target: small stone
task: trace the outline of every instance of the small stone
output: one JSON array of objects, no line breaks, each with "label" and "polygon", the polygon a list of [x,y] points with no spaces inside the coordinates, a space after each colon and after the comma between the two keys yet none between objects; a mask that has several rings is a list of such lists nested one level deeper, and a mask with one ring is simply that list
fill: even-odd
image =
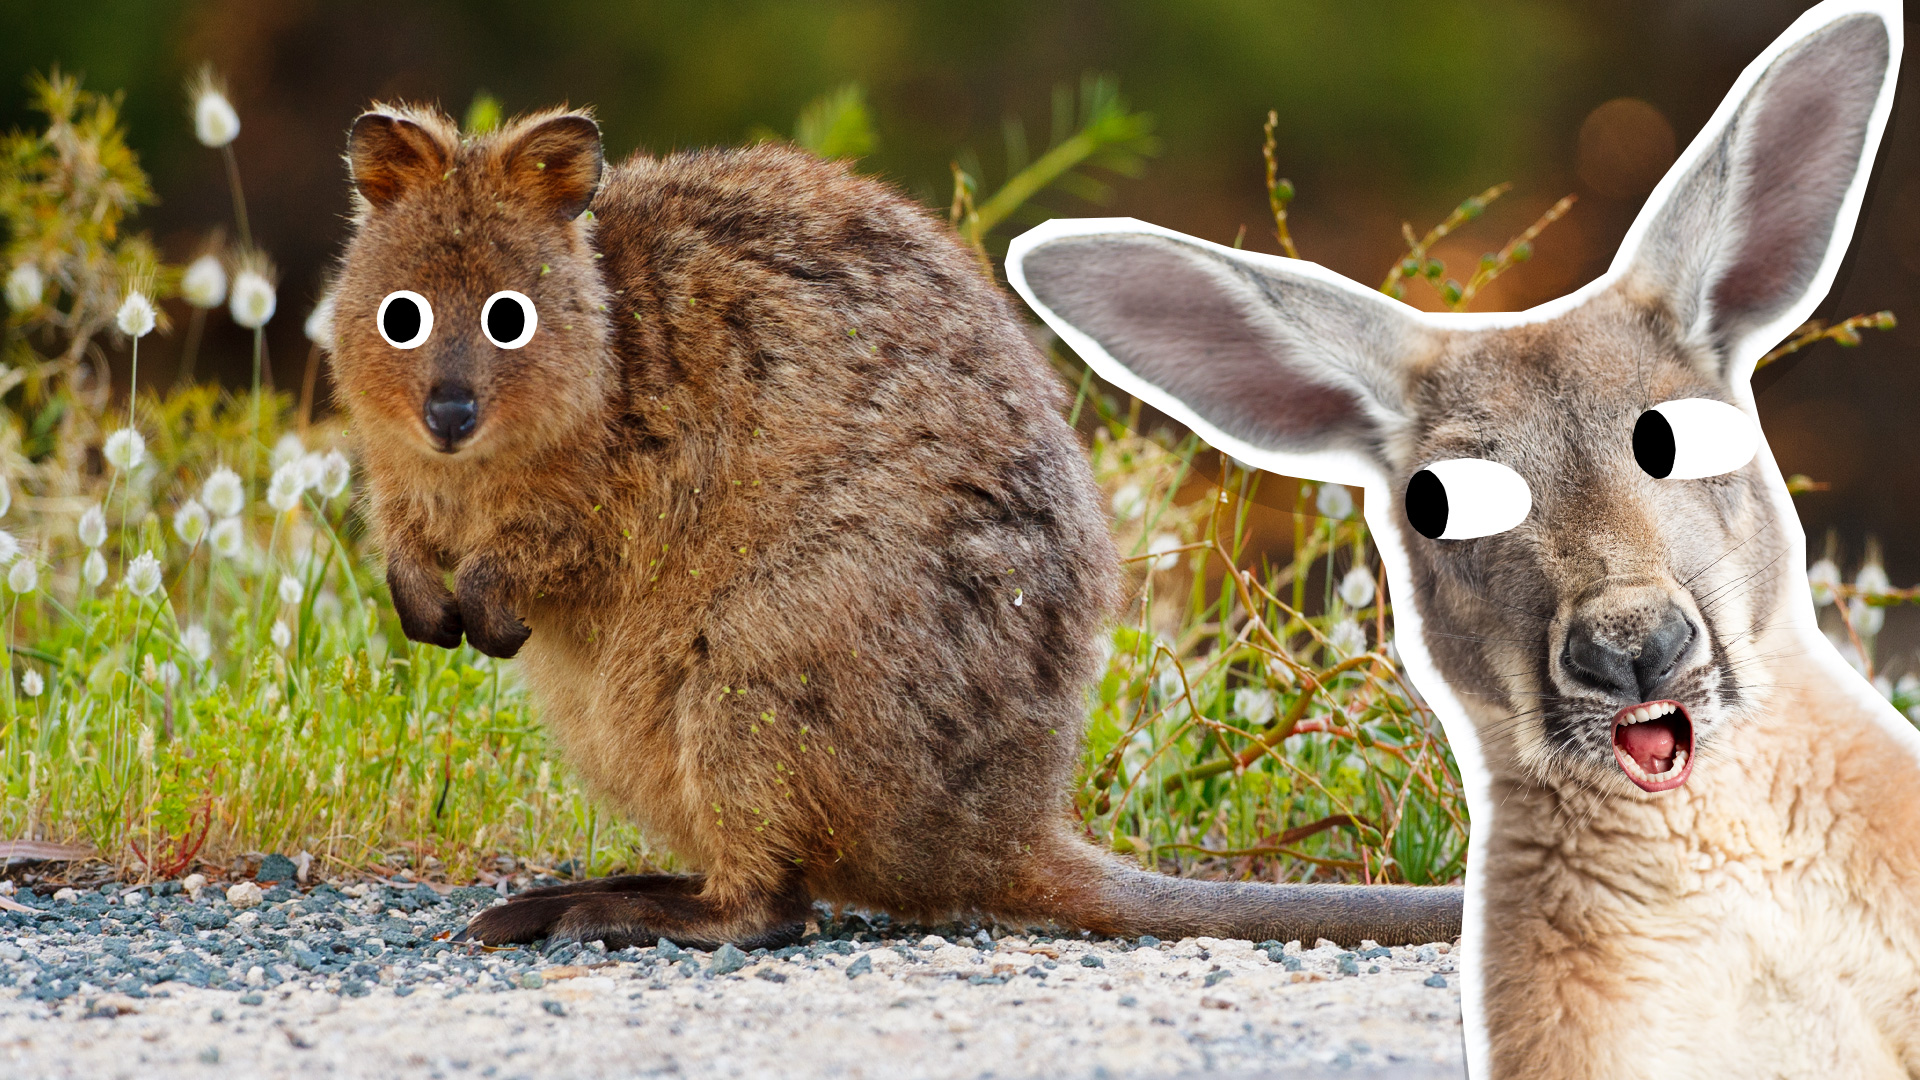
[{"label": "small stone", "polygon": [[1083,967],[1092,968],[1103,968],[1106,966],[1103,959],[1097,955],[1089,953],[1082,956],[1079,962]]},{"label": "small stone", "polygon": [[1138,1005],[1138,999],[1132,995],[1122,995],[1118,1000],[1118,1004],[1123,1007],[1134,1007]]},{"label": "small stone", "polygon": [[1416,952],[1416,960],[1423,963],[1432,963],[1437,961],[1438,955],[1437,950],[1431,945],[1422,945]]},{"label": "small stone", "polygon": [[[250,992],[240,996],[239,1001],[241,1005],[258,1006],[264,1004],[264,999],[263,995],[257,992]],[[253,971],[261,970],[256,967]]]},{"label": "small stone", "polygon": [[1447,988],[1448,984],[1444,976],[1436,973],[1424,980],[1423,985],[1430,987],[1442,989]]},{"label": "small stone", "polygon": [[253,910],[247,910],[230,920],[229,925],[242,928],[250,927],[260,921],[260,914]]},{"label": "small stone", "polygon": [[257,906],[262,902],[265,891],[252,882],[243,881],[235,884],[226,890],[226,899],[233,907],[245,909]]},{"label": "small stone", "polygon": [[527,972],[521,976],[519,982],[523,989],[539,989],[544,986],[545,980],[539,972]]},{"label": "small stone", "polygon": [[918,943],[921,948],[926,949],[936,949],[947,945],[948,943],[946,939],[936,934],[929,934]]},{"label": "small stone", "polygon": [[1137,946],[1143,948],[1153,948],[1158,947],[1162,941],[1155,936],[1150,934],[1139,937],[1136,942]]},{"label": "small stone", "polygon": [[62,887],[54,893],[53,900],[58,903],[75,903],[80,899],[77,891],[70,887]]},{"label": "small stone", "polygon": [[181,888],[188,893],[191,900],[198,901],[201,892],[208,884],[207,878],[203,874],[195,873],[189,875],[180,882]]},{"label": "small stone", "polygon": [[1359,972],[1356,961],[1355,954],[1348,952],[1342,952],[1336,958],[1336,970],[1343,975],[1353,975],[1357,976]]},{"label": "small stone", "polygon": [[873,957],[862,953],[859,959],[847,965],[847,978],[852,979],[865,975],[871,975],[873,971]]},{"label": "small stone", "polygon": [[24,955],[24,951],[14,944],[8,943],[0,943],[0,960],[13,961],[19,961]]},{"label": "small stone", "polygon": [[724,943],[714,953],[710,973],[716,976],[731,974],[738,971],[748,963],[748,957],[732,943]]},{"label": "small stone", "polygon": [[220,1060],[220,1052],[218,1047],[212,1046],[208,1046],[201,1050],[198,1056],[201,1062],[207,1064],[217,1064]]},{"label": "small stone", "polygon": [[223,1009],[215,1008],[210,1011],[210,1020],[215,1023],[224,1022],[226,1017]]},{"label": "small stone", "polygon": [[297,874],[297,868],[293,860],[281,854],[270,854],[263,859],[255,876],[257,882],[267,883],[287,881],[295,879]]},{"label": "small stone", "polygon": [[655,950],[656,955],[661,959],[671,963],[684,959],[688,954],[669,940],[663,937],[658,940]]},{"label": "small stone", "polygon": [[92,1002],[85,1014],[89,1018],[113,1018],[120,1015],[138,1013],[140,1009],[133,999],[127,996],[118,994],[108,994]]},{"label": "small stone", "polygon": [[557,1017],[563,1017],[567,1014],[561,1002],[553,1000],[543,1000],[542,1005],[543,1009],[550,1014]]},{"label": "small stone", "polygon": [[994,948],[993,940],[990,934],[987,930],[983,929],[977,932],[973,937],[974,942],[981,950],[990,950]]},{"label": "small stone", "polygon": [[263,985],[265,978],[265,969],[259,965],[252,965],[245,974],[244,980],[247,985],[256,986]]},{"label": "small stone", "polygon": [[1204,986],[1209,988],[1214,986],[1223,980],[1231,977],[1232,973],[1226,970],[1217,970],[1209,973],[1204,980]]}]

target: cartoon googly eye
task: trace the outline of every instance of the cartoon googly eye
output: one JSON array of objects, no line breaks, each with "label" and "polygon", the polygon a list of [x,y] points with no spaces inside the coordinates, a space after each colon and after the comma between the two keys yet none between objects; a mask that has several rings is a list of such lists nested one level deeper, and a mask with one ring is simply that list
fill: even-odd
[{"label": "cartoon googly eye", "polygon": [[481,316],[482,329],[489,341],[501,349],[517,349],[527,344],[536,330],[538,321],[536,308],[530,298],[518,291],[502,290],[491,295],[484,304]]},{"label": "cartoon googly eye", "polygon": [[411,290],[398,290],[387,295],[380,304],[376,316],[377,328],[386,342],[397,349],[410,350],[423,344],[430,335],[433,323],[432,307],[425,297]]},{"label": "cartoon googly eye", "polygon": [[1739,470],[1753,458],[1759,448],[1760,432],[1755,420],[1736,406],[1716,399],[1692,398],[1664,402],[1642,413],[1633,430],[1632,445],[1636,461],[1648,475],[1658,479],[1699,479]]},{"label": "cartoon googly eye", "polygon": [[1433,462],[1413,475],[1408,483],[1404,501],[1406,517],[1416,532],[1430,539],[1460,540],[1489,536],[1509,530],[1524,521],[1531,509],[1531,493],[1527,482],[1512,468],[1494,461],[1464,458]]}]

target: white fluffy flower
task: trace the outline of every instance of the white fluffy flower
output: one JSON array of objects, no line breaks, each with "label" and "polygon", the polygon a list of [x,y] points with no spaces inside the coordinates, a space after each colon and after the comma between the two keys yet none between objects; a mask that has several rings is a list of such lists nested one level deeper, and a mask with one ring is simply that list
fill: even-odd
[{"label": "white fluffy flower", "polygon": [[1374,577],[1364,566],[1355,566],[1342,578],[1337,588],[1338,595],[1348,607],[1357,610],[1367,607],[1374,599],[1376,588]]},{"label": "white fluffy flower", "polygon": [[1871,558],[1864,564],[1856,575],[1855,586],[1860,592],[1869,595],[1879,595],[1888,592],[1892,587],[1890,578],[1883,566],[1878,560]]},{"label": "white fluffy flower", "polygon": [[11,562],[19,555],[21,548],[16,538],[4,530],[0,530],[0,566]]},{"label": "white fluffy flower", "polygon": [[329,499],[345,494],[351,478],[351,467],[347,458],[337,450],[327,452],[323,460],[323,469],[319,487],[322,494]]},{"label": "white fluffy flower", "polygon": [[1316,507],[1321,515],[1343,521],[1353,513],[1354,503],[1350,492],[1343,484],[1325,483],[1320,486],[1316,499]]},{"label": "white fluffy flower", "polygon": [[9,307],[16,312],[31,310],[39,306],[44,291],[45,277],[38,267],[32,264],[24,263],[17,266],[10,272],[6,281],[5,292]]},{"label": "white fluffy flower", "polygon": [[240,121],[234,108],[210,70],[203,70],[190,89],[196,137],[204,146],[217,149],[229,145],[237,136],[240,130]]},{"label": "white fluffy flower", "polygon": [[1815,605],[1820,608],[1834,602],[1834,587],[1842,583],[1842,578],[1837,565],[1830,559],[1822,558],[1808,568],[1807,575]]},{"label": "white fluffy flower", "polygon": [[32,558],[22,558],[14,562],[7,575],[7,585],[15,594],[25,594],[33,591],[38,586],[38,575],[37,566]]},{"label": "white fluffy flower", "polygon": [[21,693],[28,698],[38,698],[44,690],[44,682],[42,677],[37,671],[29,669],[21,677]]},{"label": "white fluffy flower", "polygon": [[270,638],[275,647],[284,651],[292,644],[292,632],[286,621],[276,621],[270,632]]},{"label": "white fluffy flower", "polygon": [[244,509],[246,493],[242,480],[233,470],[223,466],[216,469],[204,483],[200,497],[201,502],[217,517],[228,518],[236,516]]},{"label": "white fluffy flower", "polygon": [[229,306],[231,315],[235,322],[248,329],[257,329],[264,326],[274,315],[278,303],[274,286],[267,276],[255,269],[246,268],[239,271],[233,282]]},{"label": "white fluffy flower", "polygon": [[1111,500],[1112,512],[1116,518],[1123,521],[1136,519],[1144,515],[1147,508],[1144,493],[1140,485],[1135,483],[1129,483],[1116,490]]},{"label": "white fluffy flower", "polygon": [[139,432],[130,428],[121,428],[110,434],[104,444],[104,455],[107,463],[117,470],[126,471],[135,468],[145,460],[145,442]]},{"label": "white fluffy flower", "polygon": [[127,294],[116,314],[116,325],[123,334],[136,339],[151,333],[155,327],[156,313],[151,299],[135,289]]},{"label": "white fluffy flower", "polygon": [[212,644],[210,634],[202,625],[191,625],[182,632],[181,643],[186,654],[197,664],[204,665],[211,655]]},{"label": "white fluffy flower", "polygon": [[1885,617],[1885,608],[1869,605],[1863,600],[1856,597],[1848,603],[1848,617],[1856,633],[1863,637],[1871,637],[1878,634],[1884,625]]},{"label": "white fluffy flower", "polygon": [[134,558],[127,566],[125,581],[126,587],[137,597],[146,597],[158,590],[162,580],[162,573],[159,561],[151,551],[147,551]]},{"label": "white fluffy flower", "polygon": [[205,506],[195,500],[189,499],[176,513],[174,519],[174,528],[179,538],[191,548],[196,546],[205,535],[211,524],[210,516]]},{"label": "white fluffy flower", "polygon": [[1276,714],[1276,698],[1273,691],[1265,688],[1241,687],[1233,693],[1233,711],[1251,724],[1263,726],[1273,720]]},{"label": "white fluffy flower", "polygon": [[271,508],[284,513],[295,508],[305,487],[298,462],[294,461],[283,465],[276,469],[270,481],[266,498]]},{"label": "white fluffy flower", "polygon": [[225,302],[228,288],[228,278],[224,265],[216,255],[205,254],[193,261],[184,273],[181,284],[182,297],[191,305],[197,308],[209,310],[220,306]]},{"label": "white fluffy flower", "polygon": [[97,548],[89,552],[83,561],[81,572],[82,579],[88,587],[97,587],[105,580],[108,570],[107,564],[104,556]]},{"label": "white fluffy flower", "polygon": [[243,523],[236,517],[227,517],[214,524],[210,532],[210,539],[213,550],[219,555],[226,558],[234,558],[240,554],[244,545],[244,536]]},{"label": "white fluffy flower", "polygon": [[334,344],[333,326],[335,307],[334,296],[329,292],[321,298],[309,315],[304,324],[304,335],[315,345],[326,351],[332,351]]},{"label": "white fluffy flower", "polygon": [[293,432],[286,432],[278,439],[270,456],[270,464],[276,469],[296,460],[306,452],[305,447],[298,435]]},{"label": "white fluffy flower", "polygon": [[1365,651],[1367,643],[1365,629],[1352,619],[1342,619],[1327,634],[1329,644],[1335,653],[1341,656],[1355,656]]},{"label": "white fluffy flower", "polygon": [[282,604],[290,606],[298,604],[303,594],[303,587],[301,582],[296,576],[283,574],[278,585],[278,595]]},{"label": "white fluffy flower", "polygon": [[317,452],[303,454],[296,464],[301,482],[304,489],[318,489],[325,477],[326,464],[325,457]]},{"label": "white fluffy flower", "polygon": [[172,659],[161,663],[158,669],[159,681],[165,686],[170,688],[178,684],[181,674],[179,666]]},{"label": "white fluffy flower", "polygon": [[1168,571],[1178,565],[1180,554],[1177,549],[1183,545],[1178,537],[1172,534],[1160,534],[1149,540],[1148,555],[1155,556],[1147,562],[1151,571]]}]

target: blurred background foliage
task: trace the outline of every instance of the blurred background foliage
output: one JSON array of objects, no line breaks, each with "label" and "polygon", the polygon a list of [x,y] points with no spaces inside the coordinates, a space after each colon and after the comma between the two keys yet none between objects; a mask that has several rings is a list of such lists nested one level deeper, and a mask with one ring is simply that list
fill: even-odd
[{"label": "blurred background foliage", "polygon": [[[1368,0],[1222,0],[943,4],[768,0],[585,3],[227,0],[188,2],[0,0],[0,128],[36,130],[26,78],[57,67],[120,99],[120,116],[155,199],[127,222],[168,265],[191,261],[231,210],[222,157],[195,143],[182,86],[204,62],[221,72],[245,122],[234,147],[256,242],[279,264],[281,315],[266,327],[269,378],[296,393],[308,348],[301,326],[343,237],[348,192],[340,157],[350,120],[373,99],[431,100],[472,122],[565,101],[597,108],[611,156],[787,137],[896,182],[934,209],[955,209],[963,231],[994,259],[1018,230],[1050,215],[1128,214],[1211,239],[1279,252],[1262,175],[1261,130],[1271,108],[1274,161],[1295,190],[1289,228],[1303,255],[1372,285],[1404,251],[1403,222],[1423,231],[1472,193],[1506,181],[1511,190],[1430,252],[1464,282],[1477,261],[1572,193],[1579,202],[1536,242],[1528,265],[1486,285],[1476,309],[1521,308],[1567,292],[1603,271],[1640,202],[1747,62],[1808,5],[1796,0]],[[1756,381],[1769,439],[1782,468],[1824,484],[1798,497],[1816,553],[1824,537],[1848,581],[1876,533],[1893,582],[1920,580],[1920,366],[1914,363],[1920,292],[1920,108],[1897,109],[1852,253],[1822,318],[1891,309],[1907,321],[1845,353],[1827,343],[1772,364]],[[1301,539],[1337,527],[1311,511],[1297,485],[1272,479],[1246,492],[1247,555],[1305,569],[1315,558]],[[206,320],[199,374],[247,386],[253,337],[224,317]],[[1920,617],[1891,609],[1877,651],[1891,673],[1913,672]],[[142,386],[169,384],[189,335],[174,331],[141,342]],[[1079,170],[1026,201],[994,198],[1012,174],[1047,161]],[[1311,592],[1331,595],[1336,544],[1329,530]],[[162,325],[188,326],[190,312],[175,299],[163,305]],[[1439,290],[1408,287],[1408,303],[1441,307]],[[119,343],[110,363],[124,393],[128,359]],[[1909,64],[1901,101],[1915,102],[1920,76]],[[1088,788],[1085,809],[1106,814]],[[1101,138],[1069,146],[1083,129]]]}]

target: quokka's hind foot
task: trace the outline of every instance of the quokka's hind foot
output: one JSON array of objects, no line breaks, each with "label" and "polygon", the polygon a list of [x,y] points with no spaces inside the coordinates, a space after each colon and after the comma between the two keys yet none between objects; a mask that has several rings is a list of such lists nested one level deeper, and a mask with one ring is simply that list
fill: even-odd
[{"label": "quokka's hind foot", "polygon": [[603,941],[609,950],[654,943],[662,937],[685,947],[712,948],[728,941],[746,949],[779,947],[799,940],[809,910],[808,897],[796,887],[779,894],[716,895],[699,875],[628,875],[530,890],[477,915],[455,939],[490,945],[521,944],[544,940]]}]

